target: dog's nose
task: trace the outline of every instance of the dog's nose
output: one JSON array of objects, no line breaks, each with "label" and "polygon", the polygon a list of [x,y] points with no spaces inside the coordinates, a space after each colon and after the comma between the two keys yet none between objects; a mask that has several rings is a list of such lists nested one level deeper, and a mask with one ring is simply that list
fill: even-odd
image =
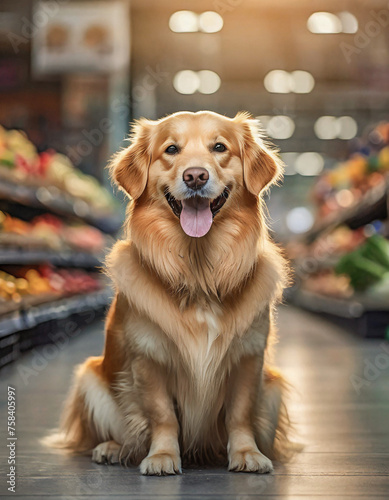
[{"label": "dog's nose", "polygon": [[183,175],[183,179],[186,185],[190,188],[194,190],[198,190],[202,188],[206,184],[209,179],[209,172],[205,168],[199,167],[192,167],[194,168],[189,168],[184,171]]}]

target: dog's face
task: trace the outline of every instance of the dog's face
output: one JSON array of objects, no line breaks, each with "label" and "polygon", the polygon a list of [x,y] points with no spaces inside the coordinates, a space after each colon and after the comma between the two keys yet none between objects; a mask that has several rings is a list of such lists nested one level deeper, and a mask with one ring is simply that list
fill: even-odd
[{"label": "dog's face", "polygon": [[210,112],[202,112],[194,113],[177,113],[158,121],[142,120],[136,123],[133,129],[132,145],[116,155],[111,164],[114,178],[132,199],[157,204],[167,218],[173,218],[176,224],[180,223],[183,231],[190,237],[202,237],[210,231],[214,218],[228,216],[229,211],[242,205],[249,199],[253,202],[263,189],[279,177],[281,170],[281,163],[275,153],[266,147],[261,138],[256,121],[241,113],[232,119]]}]

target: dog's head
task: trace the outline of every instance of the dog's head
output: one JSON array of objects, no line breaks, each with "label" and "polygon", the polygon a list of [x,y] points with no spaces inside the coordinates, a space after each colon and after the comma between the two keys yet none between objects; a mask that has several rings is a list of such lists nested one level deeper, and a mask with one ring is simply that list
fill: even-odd
[{"label": "dog's head", "polygon": [[157,204],[162,213],[175,224],[180,223],[183,231],[190,237],[204,237],[211,229],[214,219],[228,217],[229,212],[240,207],[255,204],[261,192],[281,176],[282,164],[275,152],[268,147],[262,139],[258,122],[242,112],[232,119],[210,112],[195,113],[183,112],[174,114],[158,121],[140,120],[133,127],[131,146],[119,152],[113,159],[110,166],[113,178],[135,202],[135,210],[137,205]]}]

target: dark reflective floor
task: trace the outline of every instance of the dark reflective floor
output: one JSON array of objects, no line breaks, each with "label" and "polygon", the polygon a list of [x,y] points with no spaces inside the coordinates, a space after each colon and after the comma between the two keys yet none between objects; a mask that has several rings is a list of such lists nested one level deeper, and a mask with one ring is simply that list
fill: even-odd
[{"label": "dark reflective floor", "polygon": [[[92,497],[96,500],[125,498],[134,499],[163,498],[167,499],[196,498],[249,500],[253,498],[330,499],[364,498],[368,499],[389,498],[389,345],[379,341],[366,341],[360,340],[315,317],[294,309],[282,307],[279,314],[280,342],[278,346],[278,360],[284,372],[296,389],[290,396],[290,412],[305,448],[291,463],[285,466],[276,466],[274,474],[266,476],[228,473],[221,469],[184,470],[183,475],[175,477],[143,477],[134,469],[125,469],[118,466],[100,466],[83,457],[75,458],[49,453],[39,445],[38,439],[56,425],[62,404],[71,379],[72,367],[89,355],[99,354],[103,343],[102,324],[96,325],[77,335],[66,345],[58,349],[39,349],[22,358],[20,362],[0,373],[1,424],[0,428],[1,464],[0,494],[2,499],[15,498],[74,499]],[[15,387],[17,395],[17,485],[15,494],[7,492],[6,477],[6,394],[8,385]]]}]

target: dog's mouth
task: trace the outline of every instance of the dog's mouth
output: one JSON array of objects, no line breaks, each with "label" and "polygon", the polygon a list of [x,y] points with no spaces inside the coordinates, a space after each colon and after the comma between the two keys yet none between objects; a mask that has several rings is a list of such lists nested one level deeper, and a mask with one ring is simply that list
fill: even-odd
[{"label": "dog's mouth", "polygon": [[174,214],[180,219],[181,227],[187,235],[194,237],[202,237],[210,230],[214,217],[221,209],[227,200],[230,192],[230,188],[226,187],[220,196],[212,200],[203,197],[197,196],[181,200],[177,200],[169,191],[165,191],[165,197]]}]

